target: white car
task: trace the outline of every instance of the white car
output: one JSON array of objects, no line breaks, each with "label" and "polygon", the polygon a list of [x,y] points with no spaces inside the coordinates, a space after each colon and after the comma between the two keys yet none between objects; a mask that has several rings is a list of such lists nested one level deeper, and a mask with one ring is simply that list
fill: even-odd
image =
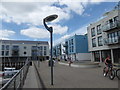
[{"label": "white car", "polygon": [[16,73],[20,70],[15,70],[15,68],[11,68],[5,67],[4,70],[4,75],[7,76],[12,76],[16,74],[14,73]]}]

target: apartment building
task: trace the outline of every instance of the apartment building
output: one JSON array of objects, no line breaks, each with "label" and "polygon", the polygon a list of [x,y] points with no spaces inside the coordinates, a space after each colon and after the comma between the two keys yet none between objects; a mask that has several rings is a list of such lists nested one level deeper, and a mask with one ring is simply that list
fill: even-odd
[{"label": "apartment building", "polygon": [[65,48],[63,47],[63,43],[58,43],[60,44],[55,45],[53,49],[53,57],[56,58],[61,59],[65,59]]},{"label": "apartment building", "polygon": [[88,51],[88,44],[87,35],[74,35],[72,36],[64,41],[65,42],[60,43],[55,46],[54,47],[54,55],[57,55],[55,56],[61,59],[67,59],[69,56],[72,60],[76,61],[74,60],[90,60],[90,53]]},{"label": "apartment building", "polygon": [[117,63],[120,62],[120,18],[119,14],[120,16],[119,8],[116,8],[110,11],[111,12],[106,12],[104,15],[104,16],[105,17],[100,20],[96,22],[89,25],[87,29],[88,35],[88,42],[89,50],[91,53],[91,60],[97,62],[103,62],[107,56],[110,56],[113,63]]},{"label": "apartment building", "polygon": [[49,57],[49,45],[47,41],[26,41],[10,40],[0,40],[0,58],[4,59],[8,59],[9,57],[9,59],[18,58],[26,58],[28,57],[34,60],[39,58],[41,57],[45,59],[48,59]]}]

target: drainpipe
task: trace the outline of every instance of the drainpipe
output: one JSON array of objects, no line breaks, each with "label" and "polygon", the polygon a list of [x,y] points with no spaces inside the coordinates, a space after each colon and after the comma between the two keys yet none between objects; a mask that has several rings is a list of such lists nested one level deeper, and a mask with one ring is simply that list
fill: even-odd
[{"label": "drainpipe", "polygon": [[111,48],[111,58],[113,64],[114,62],[113,51]]}]

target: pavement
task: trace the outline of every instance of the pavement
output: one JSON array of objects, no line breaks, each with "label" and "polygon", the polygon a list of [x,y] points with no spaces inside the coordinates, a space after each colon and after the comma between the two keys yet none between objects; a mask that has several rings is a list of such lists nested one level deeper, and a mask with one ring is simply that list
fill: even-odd
[{"label": "pavement", "polygon": [[37,74],[35,68],[34,65],[30,66],[27,74],[27,75],[23,88],[40,88],[38,84]]},{"label": "pavement", "polygon": [[113,80],[111,80],[107,77],[103,77],[102,71],[103,67],[90,68],[70,67],[67,65],[62,65],[57,62],[55,63],[53,77],[54,75],[53,81],[54,85],[51,85],[51,69],[52,68],[48,67],[48,62],[46,61],[42,61],[41,63],[40,61],[40,66],[38,66],[38,62],[34,62],[32,66],[30,66],[28,74],[26,79],[25,84],[23,88],[115,88],[117,89],[119,85],[118,83],[118,79],[116,78]]}]

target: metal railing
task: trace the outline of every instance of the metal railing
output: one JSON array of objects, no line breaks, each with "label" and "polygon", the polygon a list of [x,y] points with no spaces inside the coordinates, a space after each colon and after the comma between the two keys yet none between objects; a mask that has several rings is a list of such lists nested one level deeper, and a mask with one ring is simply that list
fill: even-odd
[{"label": "metal railing", "polygon": [[18,72],[5,84],[0,90],[6,90],[11,88],[11,89],[15,90],[23,87],[25,79],[26,79],[27,73],[30,65],[30,61],[31,60],[27,59],[25,65],[18,71],[20,72]]},{"label": "metal railing", "polygon": [[105,38],[104,40],[104,44],[107,45],[120,43],[120,37],[116,37],[114,38]]},{"label": "metal railing", "polygon": [[108,31],[112,29],[120,27],[120,21],[115,21],[117,22],[106,24],[107,25],[103,25],[101,29],[104,31]]}]

